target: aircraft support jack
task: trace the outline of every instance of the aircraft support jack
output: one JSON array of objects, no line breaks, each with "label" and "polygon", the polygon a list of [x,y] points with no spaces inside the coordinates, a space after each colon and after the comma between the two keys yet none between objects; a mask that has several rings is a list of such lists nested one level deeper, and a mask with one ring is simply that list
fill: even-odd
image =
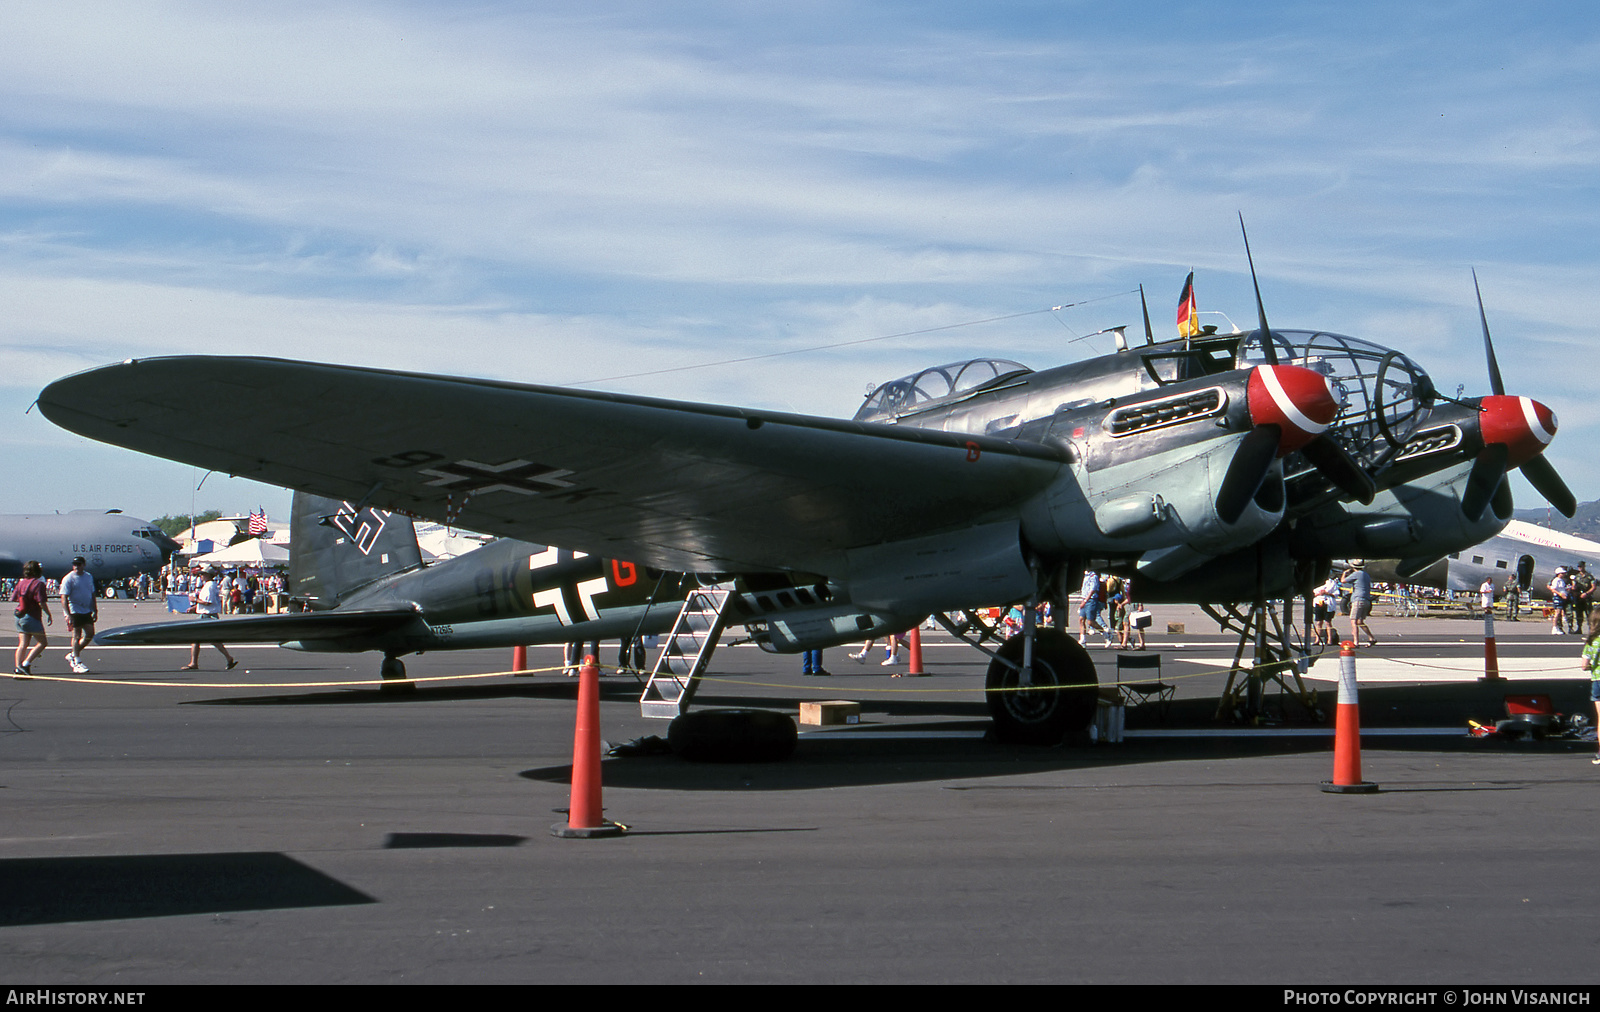
[{"label": "aircraft support jack", "polygon": [[[1289,627],[1281,621],[1272,602],[1257,601],[1244,613],[1235,605],[1225,605],[1221,611],[1209,604],[1201,608],[1225,630],[1239,632],[1239,639],[1227,683],[1219,700],[1215,718],[1254,723],[1265,719],[1264,692],[1267,683],[1276,683],[1282,691],[1293,697],[1316,722],[1326,720],[1315,690],[1307,687],[1302,676],[1307,657],[1305,651],[1294,649],[1289,636]],[[1247,646],[1253,655],[1248,666],[1242,662]]]}]

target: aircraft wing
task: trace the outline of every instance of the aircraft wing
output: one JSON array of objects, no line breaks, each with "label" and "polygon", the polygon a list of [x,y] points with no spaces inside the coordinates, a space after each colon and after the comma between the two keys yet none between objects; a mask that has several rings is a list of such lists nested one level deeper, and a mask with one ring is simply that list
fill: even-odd
[{"label": "aircraft wing", "polygon": [[211,620],[186,620],[121,627],[97,634],[95,645],[189,645],[195,643],[278,643],[304,639],[319,640],[382,634],[401,627],[415,620],[418,614],[411,608],[362,610],[337,610]]},{"label": "aircraft wing", "polygon": [[1065,457],[1053,447],[992,437],[561,388],[269,359],[197,356],[126,361],[57,380],[40,393],[39,408],[53,423],[97,440],[292,489],[397,510],[486,532],[684,571],[841,570],[843,550],[929,534],[1003,516],[1058,475]]}]

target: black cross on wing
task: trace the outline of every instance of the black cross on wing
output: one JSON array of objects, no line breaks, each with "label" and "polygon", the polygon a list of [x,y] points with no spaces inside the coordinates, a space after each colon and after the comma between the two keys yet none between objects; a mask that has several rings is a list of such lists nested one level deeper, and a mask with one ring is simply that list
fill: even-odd
[{"label": "black cross on wing", "polygon": [[470,491],[474,496],[499,491],[513,492],[522,495],[535,495],[555,489],[570,488],[575,484],[564,479],[575,472],[521,459],[515,459],[499,464],[490,464],[469,460],[461,460],[420,469],[417,473],[435,478],[426,485],[453,491]]}]

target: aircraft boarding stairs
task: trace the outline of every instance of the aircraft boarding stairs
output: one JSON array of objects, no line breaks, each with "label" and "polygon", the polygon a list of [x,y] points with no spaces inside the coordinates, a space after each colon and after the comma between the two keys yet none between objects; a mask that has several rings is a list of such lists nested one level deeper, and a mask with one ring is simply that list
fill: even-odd
[{"label": "aircraft boarding stairs", "polygon": [[707,588],[697,588],[686,595],[682,609],[659,654],[640,699],[641,716],[671,720],[687,709],[725,626],[733,598],[733,585],[729,583]]}]

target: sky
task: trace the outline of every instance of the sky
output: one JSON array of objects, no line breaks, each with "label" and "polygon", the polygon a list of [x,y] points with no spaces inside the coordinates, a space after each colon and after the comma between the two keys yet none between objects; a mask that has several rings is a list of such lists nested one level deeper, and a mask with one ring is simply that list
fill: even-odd
[{"label": "sky", "polygon": [[[852,415],[870,385],[940,362],[995,355],[1042,368],[1112,351],[1100,328],[1139,323],[1138,284],[1149,292],[1159,335],[1169,335],[1183,276],[1194,269],[1200,306],[1249,328],[1255,312],[1237,218],[1244,214],[1272,326],[1344,332],[1405,351],[1447,392],[1488,393],[1470,269],[1476,267],[1507,388],[1550,404],[1562,427],[1548,455],[1581,501],[1600,498],[1595,320],[1600,320],[1600,15],[1582,3],[1196,3],[686,2],[130,4],[58,2],[7,6],[0,29],[0,412],[1,512],[120,508],[141,517],[209,509],[288,516],[288,492],[93,443],[54,427],[29,406],[51,379],[125,358],[175,354],[252,354],[594,388],[825,415]],[[196,403],[196,425],[249,428],[226,404]],[[1541,503],[1521,477],[1513,481],[1519,508]]]}]

